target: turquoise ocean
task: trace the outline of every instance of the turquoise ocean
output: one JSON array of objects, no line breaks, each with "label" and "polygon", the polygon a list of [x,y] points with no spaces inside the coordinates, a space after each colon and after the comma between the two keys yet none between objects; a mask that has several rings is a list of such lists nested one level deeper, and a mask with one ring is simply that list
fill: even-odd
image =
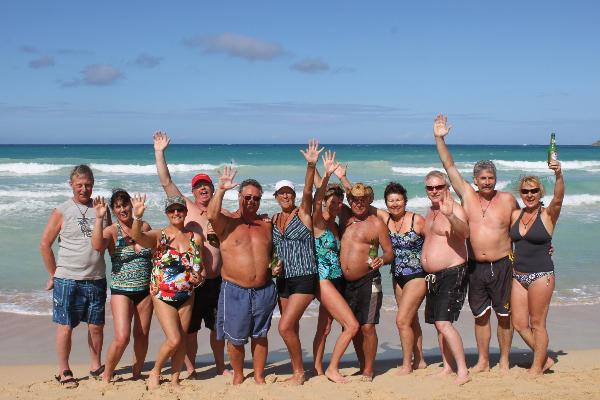
[{"label": "turquoise ocean", "polygon": [[[53,208],[71,196],[68,178],[71,166],[82,163],[90,164],[95,174],[94,194],[109,197],[113,188],[120,187],[132,192],[147,193],[149,200],[147,218],[153,227],[163,227],[166,222],[161,206],[164,195],[155,170],[152,145],[0,145],[0,240],[2,252],[0,259],[0,312],[6,312],[35,315],[51,315],[51,293],[43,290],[47,277],[38,249],[40,235]],[[554,237],[557,284],[552,303],[562,306],[600,303],[600,148],[587,146],[563,146],[558,148],[566,182],[566,194],[562,213]],[[301,188],[305,171],[305,162],[299,151],[303,145],[171,145],[167,151],[167,158],[173,179],[186,195],[191,195],[190,180],[195,173],[204,172],[216,178],[217,169],[231,162],[238,168],[238,181],[251,177],[262,183],[265,190],[260,211],[272,214],[278,210],[273,197],[274,183],[281,179],[291,179]],[[373,186],[376,194],[375,206],[385,207],[382,197],[384,186],[392,180],[402,183],[409,192],[408,208],[423,214],[428,205],[423,186],[423,177],[430,169],[442,169],[434,145],[331,145],[326,148],[336,151],[338,160],[348,164],[348,175],[351,181],[361,181]],[[553,177],[546,164],[547,146],[525,146],[455,145],[450,148],[459,169],[465,178],[471,177],[473,163],[481,159],[493,159],[498,169],[497,189],[514,193],[519,177],[524,174],[533,174],[541,176],[549,194],[553,188]],[[383,268],[385,308],[395,309],[388,266]],[[237,208],[237,193],[226,193],[224,207],[231,209]],[[309,311],[312,315],[317,310],[314,305]]]}]

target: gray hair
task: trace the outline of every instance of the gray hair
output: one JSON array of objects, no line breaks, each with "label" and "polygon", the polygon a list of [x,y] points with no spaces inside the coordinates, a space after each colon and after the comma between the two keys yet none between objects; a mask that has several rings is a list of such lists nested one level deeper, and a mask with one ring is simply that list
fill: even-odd
[{"label": "gray hair", "polygon": [[257,180],[253,179],[247,179],[243,181],[242,180],[238,190],[240,194],[244,188],[244,187],[249,186],[253,186],[257,188],[260,192],[261,196],[263,193],[263,189],[259,182]]},{"label": "gray hair", "polygon": [[491,171],[495,178],[496,176],[496,168],[494,163],[490,160],[481,160],[476,162],[473,168],[473,176],[476,177],[483,171]]},{"label": "gray hair", "polygon": [[91,179],[93,183],[94,179],[93,172],[89,166],[85,164],[81,164],[74,167],[71,172],[69,180],[72,181],[75,176],[85,176]]},{"label": "gray hair", "polygon": [[432,177],[436,177],[442,179],[445,183],[448,188],[450,188],[450,183],[447,174],[438,170],[431,170],[425,177],[424,181],[425,183]]}]

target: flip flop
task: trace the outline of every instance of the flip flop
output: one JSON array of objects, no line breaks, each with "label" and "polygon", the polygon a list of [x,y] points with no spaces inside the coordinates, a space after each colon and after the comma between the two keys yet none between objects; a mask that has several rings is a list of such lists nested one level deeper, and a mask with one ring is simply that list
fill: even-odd
[{"label": "flip flop", "polygon": [[102,379],[102,375],[105,369],[105,365],[101,365],[99,368],[93,371],[89,371],[89,376],[96,380],[100,380]]},{"label": "flip flop", "polygon": [[[61,375],[56,375],[55,378],[61,386],[62,386],[66,389],[73,389],[78,387],[78,383],[77,381],[73,376],[73,374],[71,370],[64,370],[61,377]],[[66,378],[67,379],[62,379],[62,378]]]}]

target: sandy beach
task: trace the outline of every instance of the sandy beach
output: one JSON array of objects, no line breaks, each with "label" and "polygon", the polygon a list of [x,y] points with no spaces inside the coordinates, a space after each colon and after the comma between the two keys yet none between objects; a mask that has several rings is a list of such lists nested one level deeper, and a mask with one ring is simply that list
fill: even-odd
[{"label": "sandy beach", "polygon": [[[525,368],[531,359],[531,354],[518,336],[514,339],[509,373],[502,373],[497,369],[498,349],[493,337],[492,342],[492,372],[473,375],[471,382],[461,387],[454,386],[452,377],[437,377],[440,359],[433,326],[424,326],[424,345],[428,368],[403,377],[396,376],[396,368],[402,356],[392,312],[383,313],[378,329],[379,345],[376,366],[376,377],[372,383],[362,382],[355,376],[349,384],[337,385],[328,381],[325,377],[311,377],[303,387],[292,387],[282,381],[291,373],[287,352],[274,324],[270,334],[270,350],[267,369],[267,385],[257,387],[251,378],[238,387],[231,386],[229,377],[216,377],[208,343],[207,332],[203,329],[199,335],[198,369],[200,379],[191,381],[184,380],[179,391],[173,390],[167,382],[169,368],[163,371],[163,384],[159,390],[148,393],[144,381],[130,381],[130,353],[128,349],[117,371],[124,380],[108,386],[88,378],[86,332],[84,325],[75,330],[71,360],[75,377],[79,379],[79,388],[72,390],[64,390],[52,378],[56,372],[54,349],[54,327],[47,316],[40,317],[3,313],[0,329],[0,399],[155,399],[162,398],[197,399],[293,399],[337,398],[358,399],[435,399],[450,398],[473,399],[483,396],[487,399],[537,399],[554,398],[583,399],[600,398],[600,387],[595,384],[600,378],[600,343],[597,338],[600,322],[597,317],[600,305],[551,307],[548,324],[551,350],[558,360],[550,373],[538,378],[529,378]],[[470,367],[476,363],[476,350],[472,326],[473,318],[465,308],[457,325],[462,335]],[[304,318],[300,323],[306,371],[311,369],[311,347],[316,318]],[[152,329],[150,346],[146,368],[150,369],[163,335],[155,318]],[[358,371],[354,353],[351,347],[343,359],[341,372],[350,375]],[[106,326],[104,352],[112,336],[112,327],[110,317]],[[334,341],[328,340],[326,362]],[[329,338],[333,338],[340,330],[336,327]],[[246,368],[252,367],[248,354]]]}]

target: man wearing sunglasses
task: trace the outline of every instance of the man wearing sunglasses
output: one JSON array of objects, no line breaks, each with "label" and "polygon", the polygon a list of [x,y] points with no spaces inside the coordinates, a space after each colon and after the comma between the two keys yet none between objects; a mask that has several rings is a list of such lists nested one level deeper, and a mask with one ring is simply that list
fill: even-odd
[{"label": "man wearing sunglasses", "polygon": [[155,161],[160,182],[167,196],[180,196],[185,198],[188,211],[185,222],[185,228],[200,234],[204,237],[205,251],[203,257],[206,274],[205,283],[194,290],[194,302],[191,319],[186,338],[186,356],[185,363],[190,377],[195,377],[195,362],[198,346],[197,336],[203,320],[205,325],[210,331],[210,345],[214,356],[217,374],[227,375],[231,373],[225,368],[224,355],[224,341],[217,340],[215,328],[218,298],[221,284],[221,257],[218,240],[215,240],[215,236],[207,216],[208,205],[214,194],[214,187],[211,179],[208,175],[200,173],[193,177],[191,183],[193,199],[186,198],[172,180],[164,154],[171,140],[166,133],[158,131],[154,135]]},{"label": "man wearing sunglasses", "polygon": [[493,307],[498,320],[497,333],[500,351],[499,368],[507,372],[509,365],[509,356],[513,332],[510,320],[510,292],[512,281],[512,266],[511,253],[512,247],[509,231],[512,211],[518,207],[515,197],[510,193],[495,190],[496,180],[496,169],[492,161],[485,160],[476,162],[473,171],[473,182],[477,188],[477,191],[461,176],[445,142],[445,137],[451,129],[447,124],[447,117],[439,113],[434,122],[434,136],[440,158],[454,189],[460,198],[468,217],[470,233],[469,240],[469,304],[475,318],[475,333],[479,357],[478,362],[473,368],[474,372],[489,371],[489,346],[491,337],[490,316]]},{"label": "man wearing sunglasses", "polygon": [[[227,339],[227,346],[230,362],[234,371],[233,384],[238,385],[244,381],[243,367],[245,352],[245,345],[250,337],[253,360],[255,383],[265,384],[264,371],[268,350],[267,334],[270,328],[273,311],[277,303],[277,294],[270,269],[272,242],[272,225],[270,220],[257,215],[263,191],[261,185],[253,179],[248,179],[239,184],[238,202],[240,210],[230,215],[226,215],[221,212],[222,203],[225,192],[238,186],[234,181],[236,171],[227,165],[220,174],[217,188],[208,208],[208,217],[221,243],[221,253],[223,262],[221,273],[223,280],[219,297],[217,321],[217,337],[221,340]],[[279,273],[275,267],[272,274]]]},{"label": "man wearing sunglasses", "polygon": [[[355,349],[360,366],[360,372],[364,381],[372,381],[374,373],[373,367],[377,350],[378,340],[376,329],[378,322],[383,295],[381,285],[381,276],[379,269],[385,264],[391,263],[394,257],[387,227],[377,216],[370,212],[369,207],[373,200],[373,193],[371,188],[361,183],[355,183],[348,192],[348,199],[352,213],[345,226],[341,241],[340,252],[340,259],[343,275],[346,280],[344,295],[360,326],[359,331],[353,339]],[[370,253],[378,250],[380,245],[383,250],[383,255],[372,257]]]}]

